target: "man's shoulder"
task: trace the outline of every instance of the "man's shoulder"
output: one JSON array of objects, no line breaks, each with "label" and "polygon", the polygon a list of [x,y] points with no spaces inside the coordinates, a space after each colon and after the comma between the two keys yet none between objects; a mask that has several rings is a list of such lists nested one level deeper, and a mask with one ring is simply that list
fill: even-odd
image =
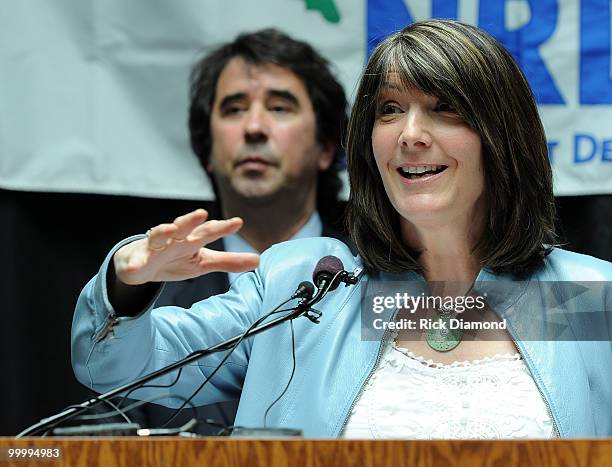
[{"label": "man's shoulder", "polygon": [[322,224],[321,235],[322,237],[326,237],[335,238],[345,242],[347,238],[347,236],[343,233],[328,224],[324,222]]}]

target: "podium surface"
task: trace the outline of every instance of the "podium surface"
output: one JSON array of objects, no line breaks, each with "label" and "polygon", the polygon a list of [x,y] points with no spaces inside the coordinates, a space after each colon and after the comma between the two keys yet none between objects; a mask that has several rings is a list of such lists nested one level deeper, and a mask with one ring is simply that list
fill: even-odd
[{"label": "podium surface", "polygon": [[[346,440],[207,438],[162,437],[158,438],[118,437],[78,438],[28,438],[18,439],[5,437],[0,439],[0,466],[94,466],[166,466],[170,467],[189,466],[247,466],[251,467],[328,466],[386,466],[390,467],[413,466],[423,467],[436,466],[503,466],[507,465],[528,466],[612,466],[612,439],[501,441],[481,441]],[[19,450],[20,457],[15,457],[15,450]],[[9,449],[13,449],[13,457],[9,456]]]}]

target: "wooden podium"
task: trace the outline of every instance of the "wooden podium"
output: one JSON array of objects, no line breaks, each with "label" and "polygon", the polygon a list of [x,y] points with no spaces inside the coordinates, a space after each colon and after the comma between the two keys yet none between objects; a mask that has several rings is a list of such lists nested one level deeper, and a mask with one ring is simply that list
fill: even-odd
[{"label": "wooden podium", "polygon": [[[469,466],[578,466],[591,467],[612,465],[612,439],[533,441],[401,441],[278,439],[204,438],[193,439],[176,437],[154,438],[100,438],[0,438],[0,466],[87,466],[121,467],[162,466],[174,467],[191,466],[247,466],[251,467],[336,466],[385,466],[394,467],[409,466],[428,467]],[[9,457],[9,449],[20,449],[21,458]]]}]

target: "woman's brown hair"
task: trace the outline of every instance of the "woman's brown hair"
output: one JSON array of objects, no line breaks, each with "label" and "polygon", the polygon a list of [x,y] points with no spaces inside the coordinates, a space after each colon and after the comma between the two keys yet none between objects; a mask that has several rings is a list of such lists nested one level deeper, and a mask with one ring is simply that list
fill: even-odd
[{"label": "woman's brown hair", "polygon": [[414,87],[429,95],[435,96],[449,103],[463,120],[481,136],[487,212],[483,234],[474,249],[483,267],[489,267],[494,271],[525,275],[538,265],[554,244],[556,236],[554,230],[555,208],[552,185],[552,174],[544,131],[533,95],[523,74],[509,53],[490,35],[476,27],[455,21],[430,20],[415,23],[388,37],[374,51],[363,74],[352,110],[347,135],[347,149],[350,196],[347,209],[348,229],[361,257],[369,268],[382,271],[422,270],[417,260],[419,254],[404,243],[400,232],[399,215],[389,201],[374,159],[371,139],[378,95],[389,74],[394,73],[407,88]]}]

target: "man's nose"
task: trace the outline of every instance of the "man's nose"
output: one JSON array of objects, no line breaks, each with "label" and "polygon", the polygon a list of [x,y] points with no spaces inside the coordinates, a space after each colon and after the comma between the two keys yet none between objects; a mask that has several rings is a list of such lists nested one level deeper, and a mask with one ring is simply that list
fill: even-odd
[{"label": "man's nose", "polygon": [[258,105],[254,105],[249,108],[246,119],[245,126],[245,138],[247,142],[253,143],[266,141],[268,136],[268,127],[264,108]]},{"label": "man's nose", "polygon": [[422,111],[417,109],[408,111],[405,118],[405,124],[399,137],[398,143],[402,148],[407,150],[420,149],[424,149],[430,147],[432,142],[431,126],[431,122],[428,116]]}]

